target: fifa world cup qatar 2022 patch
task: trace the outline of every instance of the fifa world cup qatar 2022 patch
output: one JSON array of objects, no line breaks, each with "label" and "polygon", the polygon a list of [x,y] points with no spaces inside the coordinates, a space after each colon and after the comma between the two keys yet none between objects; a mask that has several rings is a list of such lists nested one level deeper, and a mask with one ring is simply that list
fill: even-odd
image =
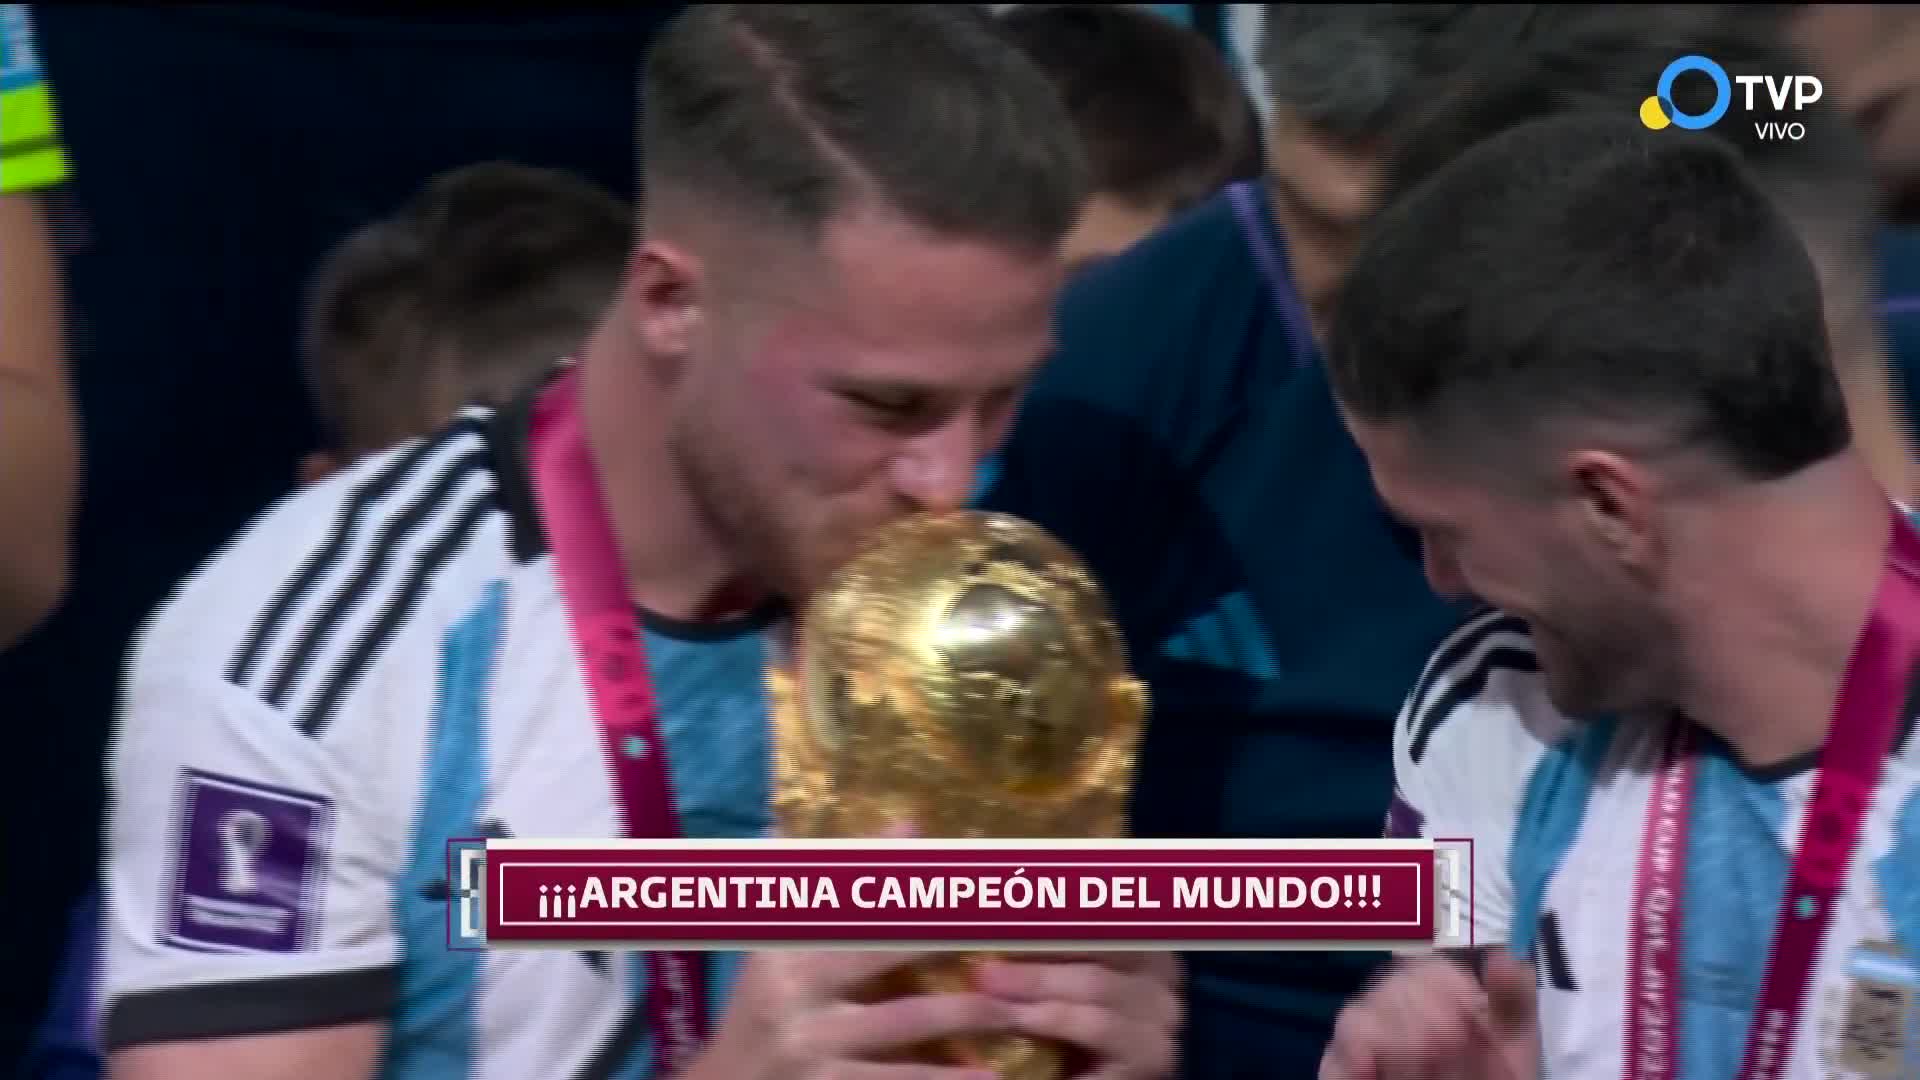
[{"label": "fifa world cup qatar 2022 patch", "polygon": [[324,797],[189,769],[182,775],[169,895],[161,930],[165,944],[199,951],[292,953],[313,947],[319,927],[319,911],[333,837],[334,807]]}]

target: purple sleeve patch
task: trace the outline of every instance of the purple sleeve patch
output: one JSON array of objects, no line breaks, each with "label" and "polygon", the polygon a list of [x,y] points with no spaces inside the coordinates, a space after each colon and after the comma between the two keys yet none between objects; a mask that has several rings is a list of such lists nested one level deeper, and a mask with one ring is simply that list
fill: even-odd
[{"label": "purple sleeve patch", "polygon": [[189,769],[183,776],[177,822],[178,838],[163,932],[165,944],[196,951],[293,952],[313,948],[318,930],[320,901],[327,874],[334,818],[332,803],[325,798]]},{"label": "purple sleeve patch", "polygon": [[1396,787],[1388,809],[1385,825],[1385,836],[1390,839],[1417,839],[1423,837],[1424,816],[1405,799],[1402,793]]}]

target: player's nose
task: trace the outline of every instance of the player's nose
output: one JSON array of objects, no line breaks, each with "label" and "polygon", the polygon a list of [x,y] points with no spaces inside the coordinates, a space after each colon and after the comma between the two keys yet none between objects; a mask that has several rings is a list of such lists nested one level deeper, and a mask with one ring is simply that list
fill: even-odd
[{"label": "player's nose", "polygon": [[893,481],[897,492],[914,510],[938,513],[962,508],[968,503],[974,488],[981,459],[981,441],[973,424],[957,418],[915,438],[893,462]]}]

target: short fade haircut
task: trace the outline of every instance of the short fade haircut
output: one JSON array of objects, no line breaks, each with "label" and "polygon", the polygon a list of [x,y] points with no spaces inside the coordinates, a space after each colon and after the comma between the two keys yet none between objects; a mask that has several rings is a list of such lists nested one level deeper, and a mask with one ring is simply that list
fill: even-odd
[{"label": "short fade haircut", "polygon": [[1234,180],[1257,178],[1263,170],[1261,124],[1246,91],[1220,52],[1201,35],[1162,16],[1127,4],[1016,5],[998,16],[1005,33],[1053,82],[1086,150],[1093,190],[1139,208],[1165,207],[1178,211],[1206,199]]},{"label": "short fade haircut", "polygon": [[326,256],[311,282],[304,315],[301,349],[308,389],[330,447],[364,452],[417,436],[445,418],[433,414],[449,391],[463,403],[496,404],[578,347],[606,312],[622,281],[634,231],[634,209],[586,181],[555,171],[489,161],[438,175],[393,215],[354,231]]},{"label": "short fade haircut", "polygon": [[[1529,120],[1583,110],[1633,117],[1669,62],[1684,55],[1707,55],[1735,74],[1792,75],[1812,70],[1812,63],[1784,38],[1780,9],[1758,6],[1685,5],[1655,6],[1598,5],[1569,13],[1553,30],[1525,47],[1493,58],[1401,131],[1390,150],[1386,200],[1391,203],[1478,141]],[[1762,139],[1749,120],[1729,117],[1707,132],[1737,149],[1758,182],[1802,229],[1820,262],[1826,287],[1850,293],[1841,299],[1864,310],[1874,294],[1874,249],[1880,206],[1867,151],[1852,122],[1824,100],[1794,115],[1806,126],[1803,139]],[[1714,90],[1705,77],[1677,79],[1673,92],[1676,106],[1695,115],[1709,107]]]},{"label": "short fade haircut", "polygon": [[1086,195],[1086,167],[1064,110],[1044,77],[1000,34],[991,16],[977,5],[700,5],[689,5],[661,31],[646,61],[642,79],[641,172],[647,214],[668,191],[712,202],[725,211],[797,231],[811,242],[834,215],[863,202],[881,206],[934,233],[987,241],[1021,251],[1053,252],[1074,224]]},{"label": "short fade haircut", "polygon": [[1351,145],[1366,146],[1384,140],[1415,107],[1481,57],[1510,50],[1558,23],[1580,5],[1418,4],[1264,4],[1260,61],[1269,98],[1323,135]]},{"label": "short fade haircut", "polygon": [[1382,215],[1356,260],[1334,317],[1328,352],[1330,378],[1346,410],[1363,421],[1405,422],[1442,452],[1470,451],[1484,465],[1496,447],[1511,464],[1511,439],[1569,424],[1609,423],[1659,440],[1653,448],[1702,448],[1731,470],[1754,481],[1782,477],[1830,456],[1849,445],[1848,419],[1829,357],[1819,281],[1798,234],[1725,142],[1700,133],[1647,130],[1634,115],[1581,113],[1528,122],[1480,142]]}]

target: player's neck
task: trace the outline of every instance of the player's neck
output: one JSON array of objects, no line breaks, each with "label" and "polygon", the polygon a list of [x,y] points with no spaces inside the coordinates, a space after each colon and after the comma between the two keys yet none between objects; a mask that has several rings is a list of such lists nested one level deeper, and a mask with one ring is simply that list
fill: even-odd
[{"label": "player's neck", "polygon": [[591,340],[581,360],[581,389],[584,426],[635,603],[651,612],[680,622],[707,622],[738,615],[758,603],[743,586],[738,563],[699,509],[668,449],[667,417],[660,391],[623,335],[617,314]]},{"label": "player's neck", "polygon": [[1887,499],[1859,455],[1850,452],[1759,491],[1735,495],[1709,512],[1718,536],[1715,557],[1693,571],[1696,586],[1685,608],[1693,620],[1683,628],[1684,686],[1679,704],[1692,719],[1724,738],[1743,765],[1760,770],[1806,756],[1823,746],[1841,685],[1880,578],[1890,531]]}]

